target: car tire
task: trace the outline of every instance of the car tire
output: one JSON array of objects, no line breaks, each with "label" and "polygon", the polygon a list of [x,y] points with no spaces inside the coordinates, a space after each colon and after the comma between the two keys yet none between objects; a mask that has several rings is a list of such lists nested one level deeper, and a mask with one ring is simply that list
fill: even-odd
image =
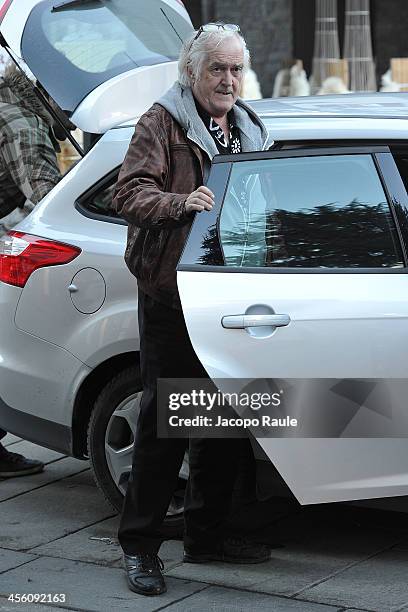
[{"label": "car tire", "polygon": [[[107,500],[117,512],[121,511],[131,465],[135,431],[139,406],[142,390],[139,367],[135,365],[127,368],[114,376],[104,387],[97,398],[91,416],[88,429],[88,452],[95,481]],[[179,484],[171,502],[165,521],[165,532],[170,537],[179,537],[183,530],[183,508],[184,490],[188,476],[188,459],[187,453],[179,477]]]}]

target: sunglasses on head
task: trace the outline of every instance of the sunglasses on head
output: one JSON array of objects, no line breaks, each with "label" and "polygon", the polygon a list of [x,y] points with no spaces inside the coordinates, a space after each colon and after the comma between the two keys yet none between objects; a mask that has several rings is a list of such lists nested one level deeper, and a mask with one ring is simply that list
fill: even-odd
[{"label": "sunglasses on head", "polygon": [[203,25],[198,29],[197,33],[192,42],[191,45],[196,41],[203,32],[213,32],[217,31],[221,29],[229,31],[235,32],[241,35],[241,31],[239,26],[235,24],[216,22],[210,23]]}]

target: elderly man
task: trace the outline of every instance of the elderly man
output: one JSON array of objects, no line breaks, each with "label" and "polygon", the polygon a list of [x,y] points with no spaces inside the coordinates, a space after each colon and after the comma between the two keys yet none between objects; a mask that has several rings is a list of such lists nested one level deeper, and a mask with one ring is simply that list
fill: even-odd
[{"label": "elderly man", "polygon": [[[172,495],[175,489],[186,446],[186,439],[157,439],[156,418],[157,378],[198,378],[207,376],[192,348],[183,317],[176,282],[176,267],[195,214],[212,210],[214,194],[205,185],[213,155],[263,149],[267,145],[267,131],[257,116],[238,96],[243,76],[249,65],[249,51],[237,25],[214,23],[200,27],[184,44],[179,61],[179,79],[168,92],[143,115],[139,121],[119,176],[115,194],[116,211],[129,222],[126,261],[138,284],[141,367],[143,391],[132,467],[119,530],[119,541],[124,551],[128,582],[133,591],[148,595],[160,594],[166,590],[157,553],[165,536],[162,525]],[[237,460],[249,444],[249,440],[225,439],[191,439],[189,449],[190,475],[185,498],[185,562],[201,563],[216,560],[243,563],[255,563],[270,559],[270,550],[266,546],[226,537],[225,523],[231,508],[231,499],[237,471]]]}]

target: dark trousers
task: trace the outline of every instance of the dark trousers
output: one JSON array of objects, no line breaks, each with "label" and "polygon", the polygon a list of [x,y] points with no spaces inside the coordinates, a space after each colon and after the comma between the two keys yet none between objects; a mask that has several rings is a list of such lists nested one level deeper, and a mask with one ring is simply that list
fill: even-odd
[{"label": "dark trousers", "polygon": [[210,551],[216,549],[225,533],[225,523],[231,509],[232,496],[240,458],[247,451],[250,444],[248,439],[173,439],[157,438],[157,378],[208,378],[191,345],[182,313],[158,302],[139,291],[139,316],[141,372],[143,383],[143,393],[136,435],[132,469],[124,502],[118,537],[122,548],[126,554],[133,554],[140,551],[157,552],[166,535],[163,529],[163,521],[176,486],[185,451],[189,447],[190,475],[185,494],[185,545],[190,550]]}]

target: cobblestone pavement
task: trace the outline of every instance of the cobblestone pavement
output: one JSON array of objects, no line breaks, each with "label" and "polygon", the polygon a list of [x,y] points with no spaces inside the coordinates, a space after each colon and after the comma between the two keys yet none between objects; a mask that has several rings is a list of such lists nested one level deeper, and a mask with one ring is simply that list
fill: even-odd
[{"label": "cobblestone pavement", "polygon": [[[303,508],[266,505],[262,508],[264,526],[258,537],[265,541],[281,541],[284,546],[273,549],[269,563],[252,566],[236,566],[219,563],[198,566],[182,563],[182,542],[168,541],[160,549],[167,576],[168,592],[160,597],[148,598],[136,595],[128,590],[122,568],[121,555],[116,538],[118,519],[95,486],[87,463],[64,456],[8,435],[6,442],[12,450],[46,461],[46,469],[43,474],[0,481],[0,610],[40,612],[55,610],[74,610],[104,612],[166,610],[177,612],[244,612],[262,610],[281,612],[317,612],[365,610],[382,612],[408,610],[408,531],[404,515],[336,505]],[[8,601],[10,594],[45,594],[51,600],[35,604]],[[247,517],[254,526],[260,520],[259,516]]]}]

